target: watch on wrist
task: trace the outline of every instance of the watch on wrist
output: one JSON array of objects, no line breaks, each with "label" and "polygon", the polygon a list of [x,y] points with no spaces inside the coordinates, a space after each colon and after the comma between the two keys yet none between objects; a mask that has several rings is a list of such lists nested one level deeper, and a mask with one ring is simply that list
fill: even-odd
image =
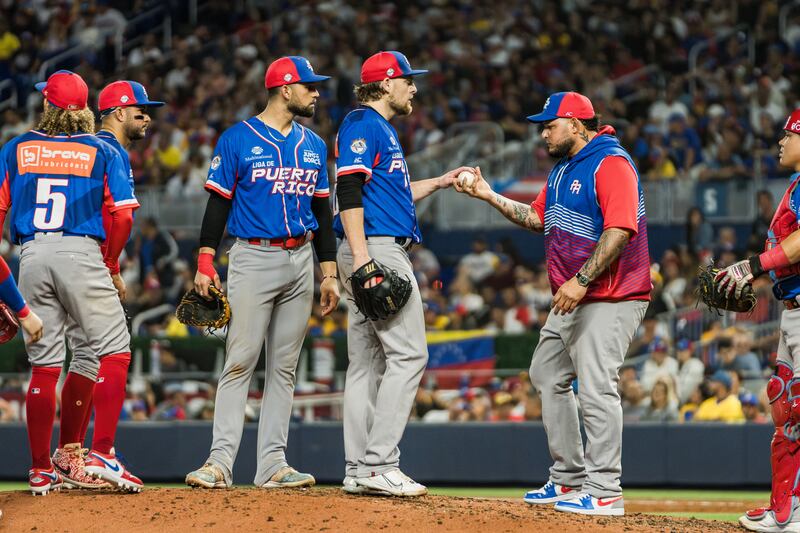
[{"label": "watch on wrist", "polygon": [[580,285],[583,287],[587,287],[590,283],[590,279],[585,275],[580,272],[578,272],[575,277]]}]

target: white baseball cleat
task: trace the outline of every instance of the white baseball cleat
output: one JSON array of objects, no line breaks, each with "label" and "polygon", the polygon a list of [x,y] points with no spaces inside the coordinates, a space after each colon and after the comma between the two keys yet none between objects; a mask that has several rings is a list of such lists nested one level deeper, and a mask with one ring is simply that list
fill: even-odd
[{"label": "white baseball cleat", "polygon": [[800,511],[795,509],[787,524],[781,525],[778,524],[774,514],[771,510],[765,509],[763,513],[748,512],[739,518],[739,523],[747,530],[765,533],[800,533]]},{"label": "white baseball cleat", "polygon": [[360,486],[373,491],[377,491],[400,497],[406,497],[421,496],[427,494],[427,489],[424,485],[417,483],[398,469],[395,469],[382,474],[376,474],[366,477],[359,477],[355,478],[355,482]]}]

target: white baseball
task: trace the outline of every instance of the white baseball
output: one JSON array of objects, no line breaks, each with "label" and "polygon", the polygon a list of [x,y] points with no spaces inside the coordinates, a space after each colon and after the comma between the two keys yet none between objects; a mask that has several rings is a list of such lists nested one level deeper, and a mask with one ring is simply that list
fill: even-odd
[{"label": "white baseball", "polygon": [[470,171],[464,170],[457,176],[457,180],[460,187],[465,188],[471,188],[475,180],[475,174]]}]

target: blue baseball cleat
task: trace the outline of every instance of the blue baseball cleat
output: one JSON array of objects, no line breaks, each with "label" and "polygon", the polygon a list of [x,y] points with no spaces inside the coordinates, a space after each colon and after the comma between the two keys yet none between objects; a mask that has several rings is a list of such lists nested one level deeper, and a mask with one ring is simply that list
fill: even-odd
[{"label": "blue baseball cleat", "polygon": [[531,504],[546,504],[553,503],[574,498],[579,493],[579,489],[572,488],[556,484],[549,480],[544,486],[539,489],[527,492],[524,497],[525,502]]}]

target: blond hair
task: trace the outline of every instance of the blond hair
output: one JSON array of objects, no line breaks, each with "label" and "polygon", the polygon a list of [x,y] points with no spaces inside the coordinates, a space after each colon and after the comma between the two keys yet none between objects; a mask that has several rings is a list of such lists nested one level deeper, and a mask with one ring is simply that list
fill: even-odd
[{"label": "blond hair", "polygon": [[70,111],[51,105],[47,105],[36,128],[48,135],[87,133],[93,134],[95,130],[95,117],[92,111],[88,107],[77,111]]},{"label": "blond hair", "polygon": [[354,92],[359,103],[365,103],[380,100],[385,94],[389,94],[381,86],[382,80],[374,82],[354,86]]}]

